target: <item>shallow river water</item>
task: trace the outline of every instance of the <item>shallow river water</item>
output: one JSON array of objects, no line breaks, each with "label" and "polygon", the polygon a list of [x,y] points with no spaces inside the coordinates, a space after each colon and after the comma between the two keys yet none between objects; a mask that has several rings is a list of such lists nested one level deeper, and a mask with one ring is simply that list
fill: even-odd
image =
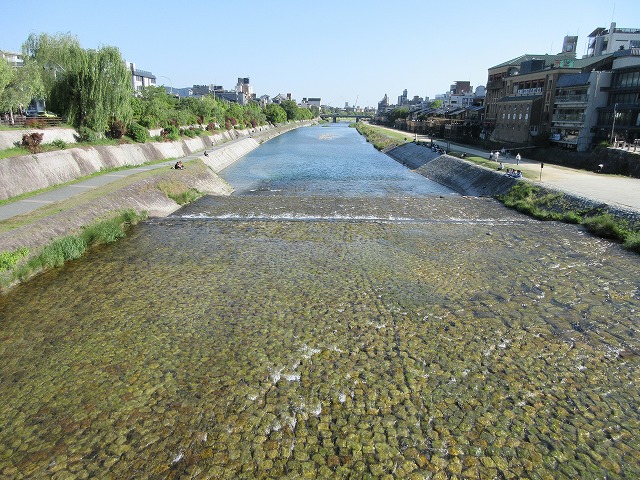
[{"label": "shallow river water", "polygon": [[[639,366],[640,258],[615,244],[587,235],[580,227],[534,220],[504,208],[493,199],[461,197],[424,179],[372,149],[354,130],[339,126],[303,128],[273,140],[222,173],[240,193],[230,197],[206,197],[167,218],[151,220],[136,227],[129,237],[37,278],[0,298],[0,473],[3,478],[568,478],[640,478],[640,409]],[[302,162],[296,148],[313,151],[314,158]]]}]

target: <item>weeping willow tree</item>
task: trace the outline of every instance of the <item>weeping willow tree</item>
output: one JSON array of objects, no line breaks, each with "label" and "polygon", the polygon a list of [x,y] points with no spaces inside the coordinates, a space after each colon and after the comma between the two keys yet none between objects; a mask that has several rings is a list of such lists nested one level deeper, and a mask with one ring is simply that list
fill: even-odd
[{"label": "weeping willow tree", "polygon": [[76,39],[69,35],[52,36],[43,34],[39,36],[31,35],[23,47],[23,53],[32,58],[42,67],[44,83],[46,87],[48,104],[51,110],[66,117],[68,122],[78,129],[88,129],[100,135],[107,130],[112,120],[118,120],[128,124],[132,118],[131,97],[131,75],[117,48],[108,46],[97,49],[82,49]]}]

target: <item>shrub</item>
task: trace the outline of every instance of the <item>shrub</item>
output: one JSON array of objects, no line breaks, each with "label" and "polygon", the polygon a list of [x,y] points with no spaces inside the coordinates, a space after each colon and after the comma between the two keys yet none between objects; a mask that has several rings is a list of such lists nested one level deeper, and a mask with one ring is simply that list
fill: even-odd
[{"label": "shrub", "polygon": [[99,133],[85,126],[83,126],[78,129],[78,133],[79,141],[89,143],[98,141],[101,138]]},{"label": "shrub", "polygon": [[585,218],[582,223],[589,232],[598,236],[611,239],[624,240],[629,232],[624,222],[618,221],[612,216],[609,214],[601,214],[601,215]]},{"label": "shrub", "polygon": [[197,136],[197,132],[191,127],[187,129],[183,129],[179,132],[185,136],[189,137],[190,138],[194,138]]},{"label": "shrub", "polygon": [[123,137],[126,132],[126,126],[122,121],[118,120],[112,120],[109,125],[109,128],[106,134],[108,138],[115,139],[119,139]]},{"label": "shrub", "polygon": [[20,260],[28,255],[29,249],[25,247],[12,251],[6,251],[0,252],[0,272],[8,270],[16,265]]},{"label": "shrub", "polygon": [[635,252],[640,253],[640,231],[634,232],[628,234],[624,242],[624,247],[629,249]]},{"label": "shrub", "polygon": [[562,221],[573,224],[579,224],[582,222],[582,218],[578,213],[571,211],[569,211],[562,214]]},{"label": "shrub", "polygon": [[164,128],[161,132],[161,137],[165,140],[174,141],[179,139],[179,128],[174,125],[168,125],[168,126]]},{"label": "shrub", "polygon": [[209,122],[206,127],[206,130],[209,131],[215,131],[217,129],[217,125],[213,122]]},{"label": "shrub", "polygon": [[149,133],[147,128],[138,123],[133,123],[130,127],[128,131],[128,136],[132,138],[135,142],[143,143],[149,139]]},{"label": "shrub", "polygon": [[22,146],[28,150],[32,153],[36,153],[41,150],[40,145],[44,136],[43,133],[34,132],[29,134],[24,134],[22,137]]},{"label": "shrub", "polygon": [[49,245],[44,248],[40,255],[41,263],[42,267],[58,267],[63,265],[66,260],[76,259],[82,256],[87,246],[87,244],[84,239],[76,236],[69,236],[54,241]]},{"label": "shrub", "polygon": [[67,143],[60,139],[55,139],[57,140],[52,141],[50,145],[52,145],[54,148],[63,150],[63,149],[67,148]]}]

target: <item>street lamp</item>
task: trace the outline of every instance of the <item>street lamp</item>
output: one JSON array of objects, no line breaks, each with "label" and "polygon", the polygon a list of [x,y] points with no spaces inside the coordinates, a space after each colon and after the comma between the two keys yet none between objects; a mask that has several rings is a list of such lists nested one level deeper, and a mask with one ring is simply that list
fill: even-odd
[{"label": "street lamp", "polygon": [[165,78],[169,80],[170,84],[170,93],[173,94],[172,81],[169,77],[163,76],[159,76],[159,75],[156,77],[161,78]]}]

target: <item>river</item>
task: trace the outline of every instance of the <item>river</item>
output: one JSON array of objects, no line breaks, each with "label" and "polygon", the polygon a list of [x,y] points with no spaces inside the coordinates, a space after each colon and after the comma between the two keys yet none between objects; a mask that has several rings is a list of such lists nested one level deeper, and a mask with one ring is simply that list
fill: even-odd
[{"label": "river", "polygon": [[616,244],[588,235],[581,227],[534,220],[507,209],[493,199],[464,197],[429,181],[378,152],[345,124],[301,128],[271,140],[220,174],[237,189],[232,197],[205,197],[166,218],[149,220],[135,227],[127,238],[37,277],[0,298],[0,473],[7,478],[640,478],[640,408],[639,369],[640,258]]}]

